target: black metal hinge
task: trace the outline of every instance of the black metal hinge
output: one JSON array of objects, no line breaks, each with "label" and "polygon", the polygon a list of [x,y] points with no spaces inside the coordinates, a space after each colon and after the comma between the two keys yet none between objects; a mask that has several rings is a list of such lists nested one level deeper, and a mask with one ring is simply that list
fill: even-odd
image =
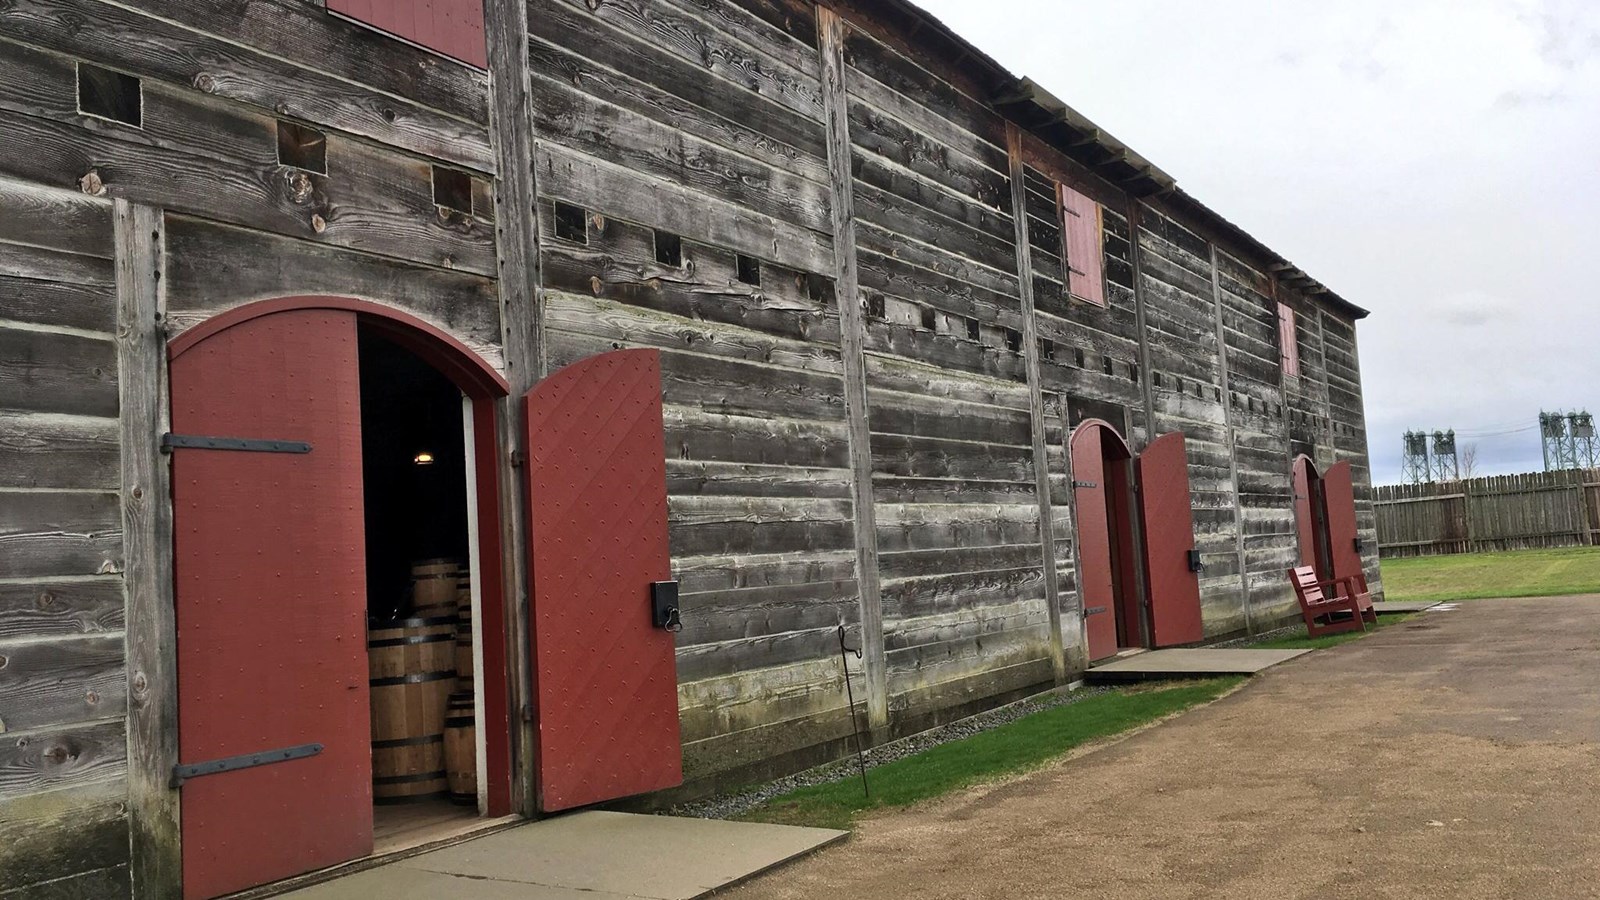
[{"label": "black metal hinge", "polygon": [[185,781],[192,778],[314,756],[320,753],[324,748],[319,742],[291,747],[230,757],[199,763],[175,765],[172,771],[170,786],[174,788],[181,787]]},{"label": "black metal hinge", "polygon": [[160,450],[168,455],[177,449],[191,449],[302,454],[311,452],[311,445],[306,442],[186,435],[169,433],[162,436]]},{"label": "black metal hinge", "polygon": [[1075,488],[1094,488],[1098,487],[1097,482],[1091,481],[1082,481],[1076,480],[1071,484]]},{"label": "black metal hinge", "polygon": [[1091,607],[1084,609],[1083,616],[1086,618],[1091,615],[1100,614],[1107,612],[1109,608],[1105,606],[1100,606],[1096,607]]}]

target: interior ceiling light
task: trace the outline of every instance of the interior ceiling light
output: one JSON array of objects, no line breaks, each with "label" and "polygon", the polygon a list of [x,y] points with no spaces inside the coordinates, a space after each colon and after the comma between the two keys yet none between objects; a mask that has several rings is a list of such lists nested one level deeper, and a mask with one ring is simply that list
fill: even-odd
[{"label": "interior ceiling light", "polygon": [[416,465],[431,465],[435,462],[435,458],[431,452],[425,450],[416,454],[413,460]]}]

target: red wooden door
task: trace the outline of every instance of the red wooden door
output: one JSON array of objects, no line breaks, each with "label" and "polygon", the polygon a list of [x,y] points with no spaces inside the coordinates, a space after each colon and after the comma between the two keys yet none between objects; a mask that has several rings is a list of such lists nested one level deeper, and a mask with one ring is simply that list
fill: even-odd
[{"label": "red wooden door", "polygon": [[1295,459],[1293,470],[1293,496],[1300,565],[1315,567],[1322,575],[1318,545],[1320,524],[1318,520],[1320,512],[1313,494],[1313,479],[1310,461],[1303,457]]},{"label": "red wooden door", "polygon": [[1195,548],[1192,508],[1184,436],[1176,431],[1159,437],[1147,446],[1137,461],[1141,515],[1144,531],[1144,563],[1153,647],[1159,647],[1198,642],[1203,638],[1198,574],[1190,569],[1188,552]]},{"label": "red wooden door", "polygon": [[1088,658],[1092,661],[1116,655],[1118,649],[1110,524],[1108,514],[1102,426],[1092,425],[1076,432],[1071,440],[1072,472],[1077,519],[1077,537],[1079,548],[1079,591],[1083,610]]},{"label": "red wooden door", "polygon": [[1332,465],[1322,477],[1322,491],[1333,578],[1363,575],[1361,555],[1356,548],[1358,537],[1353,492],[1353,484],[1350,463],[1346,461]]},{"label": "red wooden door", "polygon": [[184,897],[209,898],[371,854],[372,828],[361,441],[355,313],[304,309],[252,319],[214,334],[177,355],[170,365],[173,435],[305,442],[309,453],[174,449],[175,561],[180,763],[193,764],[313,744],[323,745],[317,755],[195,777],[182,783],[180,793]]},{"label": "red wooden door", "polygon": [[328,10],[362,22],[401,38],[480,68],[487,68],[487,56],[483,0],[326,0]]},{"label": "red wooden door", "polygon": [[528,477],[533,595],[533,650],[537,700],[541,809],[555,811],[674,786],[682,782],[674,635],[652,623],[651,583],[671,579],[659,354],[648,349],[606,353],[564,368],[538,384],[527,396]]}]

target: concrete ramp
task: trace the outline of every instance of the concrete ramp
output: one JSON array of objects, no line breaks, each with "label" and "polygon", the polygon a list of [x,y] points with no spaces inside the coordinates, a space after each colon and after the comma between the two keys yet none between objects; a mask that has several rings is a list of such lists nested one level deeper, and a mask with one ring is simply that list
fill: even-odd
[{"label": "concrete ramp", "polygon": [[1124,683],[1151,680],[1209,677],[1232,675],[1251,675],[1311,651],[1302,649],[1297,650],[1180,648],[1156,650],[1130,655],[1091,667],[1085,674],[1085,680],[1092,684]]},{"label": "concrete ramp", "polygon": [[539,821],[405,859],[284,895],[295,900],[542,900],[691,900],[741,881],[847,837],[847,832],[740,822],[592,811]]}]

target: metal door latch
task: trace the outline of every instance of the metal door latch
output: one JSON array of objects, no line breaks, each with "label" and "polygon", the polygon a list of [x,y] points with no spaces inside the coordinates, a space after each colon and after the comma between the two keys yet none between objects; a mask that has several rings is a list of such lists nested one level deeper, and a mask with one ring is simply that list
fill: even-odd
[{"label": "metal door latch", "polygon": [[187,780],[192,778],[314,756],[320,753],[325,747],[319,742],[280,749],[241,755],[197,763],[175,765],[170,780],[170,787],[178,788]]}]

